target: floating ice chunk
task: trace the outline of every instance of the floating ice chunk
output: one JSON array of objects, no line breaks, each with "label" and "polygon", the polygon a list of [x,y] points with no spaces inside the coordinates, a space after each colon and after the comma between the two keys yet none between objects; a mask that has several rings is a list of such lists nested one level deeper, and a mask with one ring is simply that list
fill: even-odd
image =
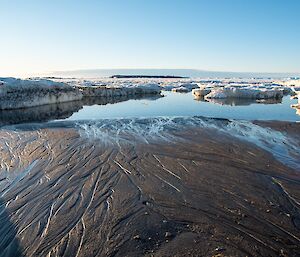
[{"label": "floating ice chunk", "polygon": [[296,104],[291,105],[291,107],[296,109],[296,114],[300,115],[300,88],[297,88],[293,87],[292,89],[295,94],[294,98],[297,99],[298,99],[298,103]]},{"label": "floating ice chunk", "polygon": [[177,87],[172,89],[172,92],[175,92],[186,93],[190,91],[188,88],[181,86],[182,87]]},{"label": "floating ice chunk", "polygon": [[193,95],[195,95],[197,97],[202,97],[210,93],[211,91],[211,89],[209,88],[205,89],[207,88],[200,88],[198,89],[193,89],[192,91]]},{"label": "floating ice chunk", "polygon": [[213,89],[207,96],[206,94],[205,98],[215,98],[219,99],[226,98],[242,98],[259,99],[282,98],[283,96],[283,90],[281,89],[269,89],[262,87],[237,87],[227,86],[223,88]]},{"label": "floating ice chunk", "polygon": [[130,86],[128,86],[128,88],[132,88],[136,89],[136,93],[147,94],[159,94],[161,92],[162,88],[161,86],[156,83],[148,83],[144,84],[134,84]]},{"label": "floating ice chunk", "polygon": [[197,83],[173,83],[175,84],[168,85],[164,87],[164,90],[170,90],[174,92],[181,92],[181,93],[193,91],[192,90],[199,87]]},{"label": "floating ice chunk", "polygon": [[183,83],[185,84],[181,84],[180,87],[182,87],[186,88],[190,91],[192,91],[194,89],[199,87],[197,83]]},{"label": "floating ice chunk", "polygon": [[179,85],[173,84],[167,84],[169,85],[164,85],[163,88],[163,90],[167,91],[171,91],[172,89],[177,87]]}]

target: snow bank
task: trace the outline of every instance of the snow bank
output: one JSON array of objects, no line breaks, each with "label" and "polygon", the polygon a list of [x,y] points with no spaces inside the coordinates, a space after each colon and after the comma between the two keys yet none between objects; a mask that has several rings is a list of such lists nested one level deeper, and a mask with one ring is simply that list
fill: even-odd
[{"label": "snow bank", "polygon": [[71,101],[78,100],[82,99],[82,94],[79,90],[72,87],[64,83],[51,81],[43,79],[39,80],[24,80],[13,78],[0,78],[0,109],[13,109],[24,108],[43,105],[48,104],[58,103]]}]

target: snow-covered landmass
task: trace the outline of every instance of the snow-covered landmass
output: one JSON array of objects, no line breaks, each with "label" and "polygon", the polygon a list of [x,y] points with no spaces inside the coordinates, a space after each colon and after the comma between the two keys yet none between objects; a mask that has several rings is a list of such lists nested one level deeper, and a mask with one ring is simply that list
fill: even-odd
[{"label": "snow-covered landmass", "polygon": [[0,78],[0,109],[14,109],[30,107],[43,105],[48,104],[58,103],[71,101],[78,100],[82,99],[82,93],[77,89],[64,83],[60,82],[56,82],[49,80],[42,79],[40,80],[24,80],[13,78]]},{"label": "snow-covered landmass", "polygon": [[281,99],[284,94],[293,94],[292,87],[297,90],[298,80],[288,80],[276,81],[272,79],[254,79],[231,78],[223,79],[209,78],[205,79],[201,78],[107,78],[93,78],[89,79],[71,78],[38,78],[23,80],[12,78],[0,78],[0,109],[12,109],[30,107],[40,105],[78,100],[84,97],[99,97],[103,98],[128,97],[142,95],[159,95],[161,91],[188,92],[192,91],[193,95],[197,98],[214,99],[227,99],[231,98],[240,99],[253,99],[257,100],[272,99]]}]

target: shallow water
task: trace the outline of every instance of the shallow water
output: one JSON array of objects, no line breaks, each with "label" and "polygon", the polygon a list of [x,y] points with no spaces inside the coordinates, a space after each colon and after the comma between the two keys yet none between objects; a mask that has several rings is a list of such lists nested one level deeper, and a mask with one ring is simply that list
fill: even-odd
[{"label": "shallow water", "polygon": [[264,103],[258,103],[254,100],[232,99],[213,99],[208,102],[203,99],[194,99],[192,93],[185,94],[168,92],[163,92],[165,98],[158,95],[152,96],[137,96],[133,98],[124,97],[108,98],[91,97],[78,101],[39,106],[30,108],[22,109],[0,111],[0,126],[15,124],[30,123],[36,123],[60,120],[69,120],[73,121],[124,118],[184,117],[189,117],[198,116],[216,118],[248,120],[269,120],[300,121],[300,116],[296,114],[296,109],[291,108],[291,104],[295,104],[297,100],[291,100],[289,96],[285,96],[282,100],[270,100]]},{"label": "shallow water", "polygon": [[83,108],[68,118],[68,120],[85,120],[109,118],[156,117],[161,116],[173,117],[176,116],[201,116],[217,118],[253,120],[273,120],[296,121],[300,121],[300,116],[296,115],[296,110],[290,107],[291,104],[295,104],[297,100],[291,100],[289,95],[283,98],[281,103],[273,103],[269,104],[261,103],[257,103],[251,100],[220,100],[213,102],[207,102],[203,100],[195,100],[192,93],[180,94],[182,93],[163,92],[165,97],[154,99],[142,99],[130,100],[113,104],[101,105],[83,106]]},{"label": "shallow water", "polygon": [[22,124],[2,127],[5,130],[14,131],[18,133],[22,131],[38,131],[42,129],[75,129],[79,132],[80,136],[91,142],[99,142],[107,147],[113,145],[119,146],[121,144],[131,145],[137,142],[148,144],[155,143],[170,143],[180,140],[175,134],[183,130],[204,129],[214,130],[216,134],[221,133],[227,136],[249,142],[265,150],[273,155],[277,160],[290,167],[298,170],[299,166],[300,154],[299,146],[296,140],[288,135],[287,131],[279,131],[271,128],[258,125],[253,122],[244,120],[234,120],[202,117],[198,116],[192,117],[166,117],[144,118],[133,118],[86,120],[64,120],[45,123]]}]

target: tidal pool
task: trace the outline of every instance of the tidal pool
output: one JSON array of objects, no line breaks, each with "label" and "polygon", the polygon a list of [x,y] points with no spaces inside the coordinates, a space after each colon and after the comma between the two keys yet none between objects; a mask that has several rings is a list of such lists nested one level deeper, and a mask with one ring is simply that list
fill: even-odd
[{"label": "tidal pool", "polygon": [[236,99],[216,100],[213,102],[208,102],[201,99],[194,99],[192,93],[180,94],[182,93],[163,92],[164,97],[158,98],[136,99],[112,104],[83,106],[83,108],[69,117],[68,120],[84,120],[110,118],[128,118],[151,117],[166,116],[170,117],[177,116],[201,116],[217,118],[253,120],[273,120],[296,121],[300,121],[300,116],[296,114],[296,110],[291,108],[291,104],[295,104],[297,100],[292,99],[288,96],[283,97],[282,101],[262,103],[258,103],[254,100],[242,100]]}]

